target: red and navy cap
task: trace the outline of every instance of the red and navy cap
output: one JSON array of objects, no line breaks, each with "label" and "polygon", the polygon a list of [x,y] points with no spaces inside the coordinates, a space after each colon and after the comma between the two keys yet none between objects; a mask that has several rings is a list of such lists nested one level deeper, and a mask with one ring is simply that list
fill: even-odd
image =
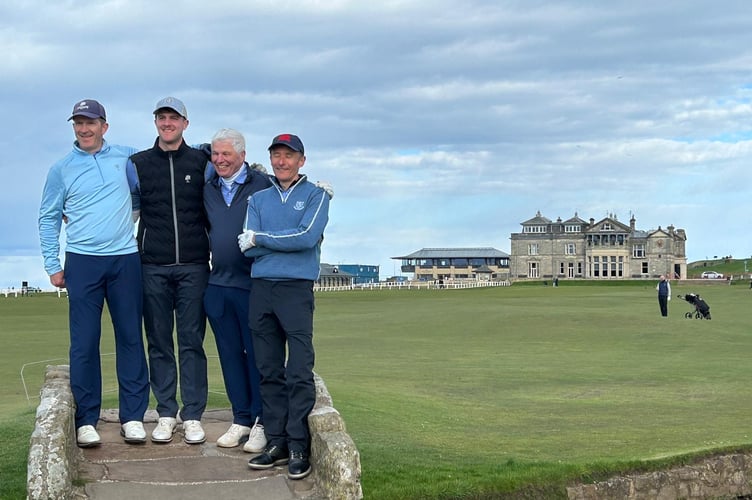
[{"label": "red and navy cap", "polygon": [[269,151],[276,146],[280,145],[284,145],[297,152],[304,154],[304,147],[302,142],[298,136],[291,134],[280,134],[275,137],[272,142],[268,149]]}]

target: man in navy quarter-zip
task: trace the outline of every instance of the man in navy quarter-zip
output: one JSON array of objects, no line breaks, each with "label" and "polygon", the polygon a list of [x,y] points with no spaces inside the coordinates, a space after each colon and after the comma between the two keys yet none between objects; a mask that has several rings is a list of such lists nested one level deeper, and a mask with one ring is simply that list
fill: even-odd
[{"label": "man in navy quarter-zip", "polygon": [[[206,439],[200,420],[205,409],[208,395],[207,362],[203,344],[206,326],[203,298],[209,275],[209,242],[206,230],[207,222],[203,202],[203,192],[207,159],[204,153],[187,145],[182,134],[189,124],[185,104],[173,97],[166,97],[157,103],[153,114],[158,136],[153,147],[132,156],[131,172],[136,173],[140,216],[137,238],[142,264],[144,299],[143,317],[148,349],[150,384],[157,403],[158,423],[151,435],[152,442],[163,443],[171,441],[176,430],[178,413],[182,419],[185,443],[198,445]],[[178,376],[183,407],[178,409],[177,394]],[[173,339],[173,326],[176,330],[178,357],[177,364]]]}]

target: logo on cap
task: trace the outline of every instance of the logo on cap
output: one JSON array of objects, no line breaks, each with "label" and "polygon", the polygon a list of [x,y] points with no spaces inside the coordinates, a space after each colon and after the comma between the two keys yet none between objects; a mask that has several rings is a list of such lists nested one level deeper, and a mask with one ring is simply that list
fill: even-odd
[{"label": "logo on cap", "polygon": [[295,151],[304,154],[304,147],[302,142],[299,137],[293,134],[280,134],[275,137],[272,142],[268,149],[270,150],[274,147],[278,145],[282,145],[286,146]]},{"label": "logo on cap", "polygon": [[104,107],[100,103],[95,100],[83,100],[74,105],[71,117],[67,120],[71,120],[76,116],[84,116],[88,118],[100,118],[106,121],[106,115]]},{"label": "logo on cap", "polygon": [[183,117],[187,119],[187,111],[185,106],[183,102],[177,98],[171,97],[167,97],[160,100],[156,105],[154,111],[155,116],[161,109],[170,109],[176,112]]}]

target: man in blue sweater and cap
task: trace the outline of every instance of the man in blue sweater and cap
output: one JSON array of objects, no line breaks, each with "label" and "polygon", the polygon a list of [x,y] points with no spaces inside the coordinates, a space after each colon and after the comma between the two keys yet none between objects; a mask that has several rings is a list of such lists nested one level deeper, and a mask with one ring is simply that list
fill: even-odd
[{"label": "man in blue sweater and cap", "polygon": [[314,297],[313,286],[320,269],[320,247],[328,220],[329,198],[325,190],[308,181],[305,175],[299,173],[306,160],[303,143],[295,134],[282,134],[275,137],[269,147],[271,164],[273,169],[272,186],[250,196],[244,231],[238,237],[239,246],[246,256],[255,258],[251,273],[252,279],[249,320],[257,365],[261,375],[261,390],[267,445],[263,453],[248,461],[251,469],[265,469],[288,463],[288,478],[301,479],[310,474],[310,434],[307,418],[315,403],[313,328]]}]

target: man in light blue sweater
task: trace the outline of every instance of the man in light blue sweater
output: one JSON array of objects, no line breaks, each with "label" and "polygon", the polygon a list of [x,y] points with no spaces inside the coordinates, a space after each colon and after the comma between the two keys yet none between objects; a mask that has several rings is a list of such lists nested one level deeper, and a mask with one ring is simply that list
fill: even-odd
[{"label": "man in light blue sweater", "polygon": [[[71,387],[76,405],[75,421],[78,445],[82,447],[96,446],[102,442],[95,428],[100,414],[102,388],[100,354],[101,320],[103,307],[106,300],[114,327],[121,431],[125,441],[131,443],[145,443],[146,437],[142,422],[148,403],[149,387],[141,324],[142,296],[140,260],[134,234],[131,194],[125,169],[128,157],[136,151],[132,148],[108,144],[104,139],[108,126],[104,107],[96,100],[83,100],[75,104],[71,117],[76,140],[72,151],[50,168],[43,191],[38,222],[41,247],[45,269],[54,287],[67,288],[69,300],[70,364]],[[66,242],[64,268],[61,263],[59,239],[64,219]]]},{"label": "man in light blue sweater", "polygon": [[304,147],[297,135],[281,134],[274,138],[269,148],[271,164],[274,174],[271,187],[257,192],[250,197],[244,231],[238,238],[240,248],[246,256],[256,258],[251,270],[252,282],[250,300],[249,321],[257,366],[261,375],[261,392],[267,445],[263,453],[251,459],[248,466],[254,469],[265,469],[288,463],[288,478],[301,479],[310,474],[310,435],[307,418],[315,403],[313,328],[314,296],[312,287],[320,272],[320,246],[328,219],[329,197],[325,190],[308,181],[299,171],[305,163]]}]

